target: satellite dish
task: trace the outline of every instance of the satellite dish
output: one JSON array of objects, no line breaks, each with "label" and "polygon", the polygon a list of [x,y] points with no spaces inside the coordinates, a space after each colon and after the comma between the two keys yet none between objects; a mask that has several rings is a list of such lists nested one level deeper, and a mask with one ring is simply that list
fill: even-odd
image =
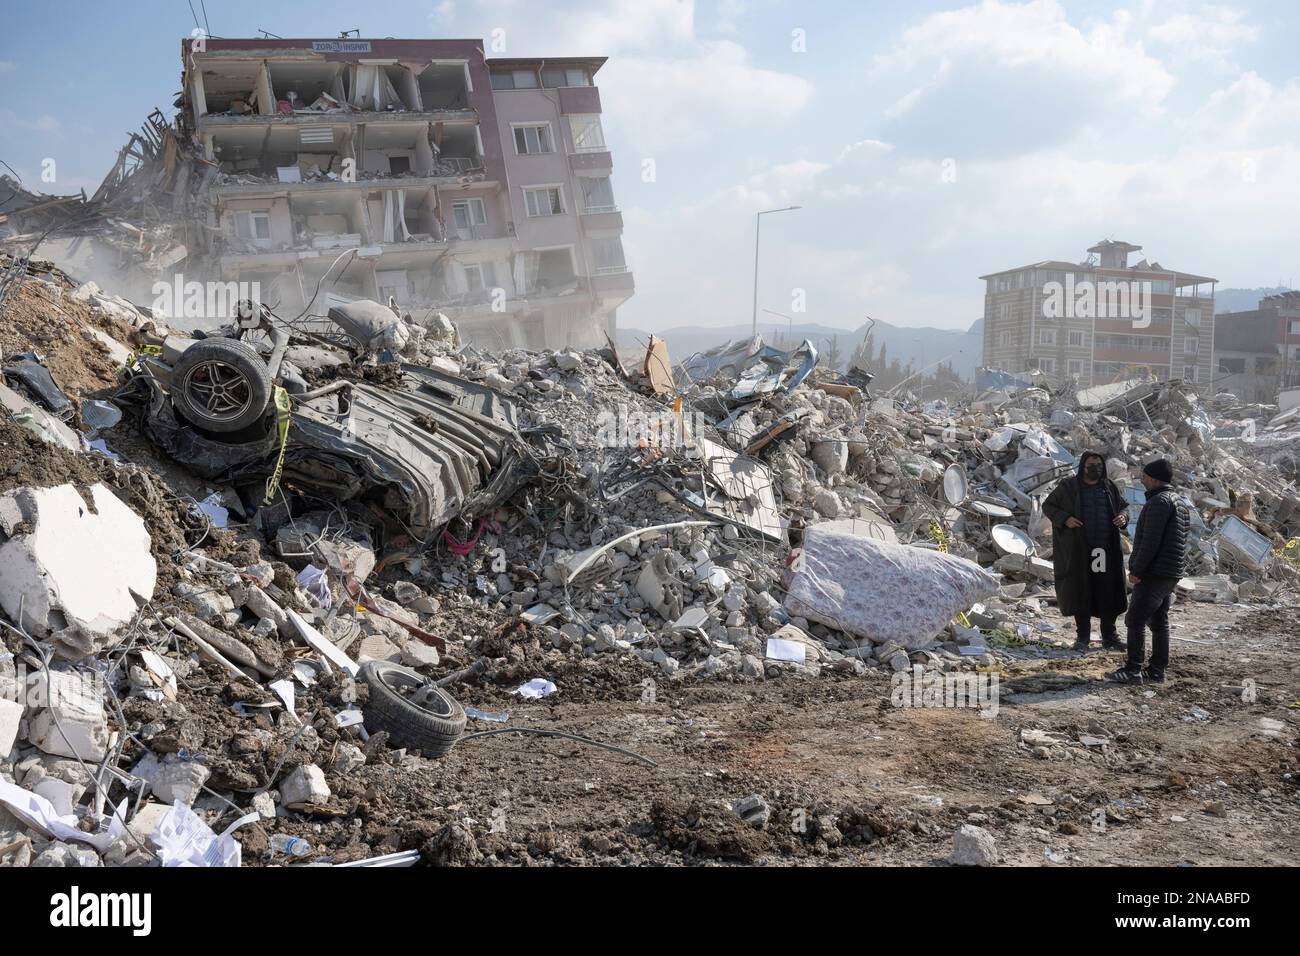
[{"label": "satellite dish", "polygon": [[952,464],[945,471],[943,477],[943,488],[945,497],[950,504],[955,505],[961,504],[966,498],[968,493],[968,480],[964,468],[959,464]]},{"label": "satellite dish", "polygon": [[1000,505],[987,502],[980,500],[969,502],[967,506],[970,510],[982,515],[993,518],[1008,519],[1013,517],[1013,512],[1009,509]]},{"label": "satellite dish", "polygon": [[991,530],[991,535],[994,543],[1003,553],[1029,557],[1036,551],[1035,543],[1025,531],[1012,525],[1004,524],[997,524]]}]

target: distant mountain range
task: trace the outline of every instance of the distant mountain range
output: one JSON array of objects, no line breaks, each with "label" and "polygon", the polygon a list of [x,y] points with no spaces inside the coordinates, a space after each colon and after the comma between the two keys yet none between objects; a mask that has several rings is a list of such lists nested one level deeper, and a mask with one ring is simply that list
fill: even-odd
[{"label": "distant mountain range", "polygon": [[1259,300],[1263,297],[1288,291],[1285,287],[1251,289],[1237,288],[1227,288],[1217,289],[1215,295],[1215,313],[1252,311],[1258,308]]},{"label": "distant mountain range", "polygon": [[[870,330],[877,351],[883,346],[890,363],[896,356],[904,366],[910,362],[916,371],[950,361],[956,373],[966,380],[972,380],[982,356],[982,318],[965,332],[927,327],[907,328],[880,321],[853,329],[840,329],[809,323],[759,322],[759,332],[766,344],[785,349],[793,348],[810,338],[824,361],[834,339],[841,370]],[[729,342],[748,339],[752,326],[748,324],[714,328],[684,327],[669,329],[655,334],[667,342],[670,355],[674,362]],[[632,354],[644,349],[650,334],[640,329],[619,328],[617,338],[618,346]]]}]

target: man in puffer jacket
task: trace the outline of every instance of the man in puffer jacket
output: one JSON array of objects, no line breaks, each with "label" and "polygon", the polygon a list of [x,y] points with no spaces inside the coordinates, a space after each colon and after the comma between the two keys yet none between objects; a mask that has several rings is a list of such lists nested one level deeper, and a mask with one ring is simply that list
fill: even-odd
[{"label": "man in puffer jacket", "polygon": [[[1164,682],[1169,656],[1169,630],[1168,613],[1177,582],[1184,575],[1190,523],[1189,513],[1170,487],[1174,475],[1168,460],[1159,459],[1144,466],[1141,479],[1146,492],[1146,501],[1139,516],[1130,557],[1128,581],[1134,586],[1125,621],[1127,628],[1127,664],[1107,677],[1121,683]],[[1143,672],[1145,630],[1149,622],[1152,634],[1151,656]]]}]

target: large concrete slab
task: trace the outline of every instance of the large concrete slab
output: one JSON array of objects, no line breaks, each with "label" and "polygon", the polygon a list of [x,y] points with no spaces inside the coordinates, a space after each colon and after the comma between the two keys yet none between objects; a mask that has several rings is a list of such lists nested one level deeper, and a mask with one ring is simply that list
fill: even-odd
[{"label": "large concrete slab", "polygon": [[138,610],[133,593],[144,599],[152,598],[158,569],[150,550],[150,537],[144,522],[105,485],[96,483],[90,490],[93,512],[76,488],[70,484],[40,489],[23,488],[0,497],[0,608],[36,637],[50,639],[61,656],[74,659],[101,651]]}]

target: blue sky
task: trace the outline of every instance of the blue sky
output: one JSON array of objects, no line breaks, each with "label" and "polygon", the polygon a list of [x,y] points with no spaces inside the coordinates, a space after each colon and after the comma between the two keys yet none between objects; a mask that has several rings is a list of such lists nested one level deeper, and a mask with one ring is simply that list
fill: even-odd
[{"label": "blue sky", "polygon": [[[365,36],[504,38],[506,56],[592,54],[611,57],[598,76],[637,294],[619,313],[622,324],[650,329],[746,323],[751,311],[754,212],[798,202],[802,210],[764,218],[760,305],[830,325],[854,328],[867,314],[902,325],[967,326],[983,312],[981,274],[1046,258],[1076,259],[1103,236],[1140,243],[1148,257],[1240,287],[1298,280],[1295,216],[1300,207],[1300,69],[1294,56],[1300,18],[1296,3],[1064,2],[880,3],[766,0],[478,0],[276,3],[204,0],[214,36],[330,36],[355,27]],[[157,105],[169,113],[180,79],[179,41],[195,27],[187,2],[7,2],[0,63],[0,156],[41,192],[93,191],[131,130]],[[56,183],[39,182],[43,159],[56,160]]]}]

